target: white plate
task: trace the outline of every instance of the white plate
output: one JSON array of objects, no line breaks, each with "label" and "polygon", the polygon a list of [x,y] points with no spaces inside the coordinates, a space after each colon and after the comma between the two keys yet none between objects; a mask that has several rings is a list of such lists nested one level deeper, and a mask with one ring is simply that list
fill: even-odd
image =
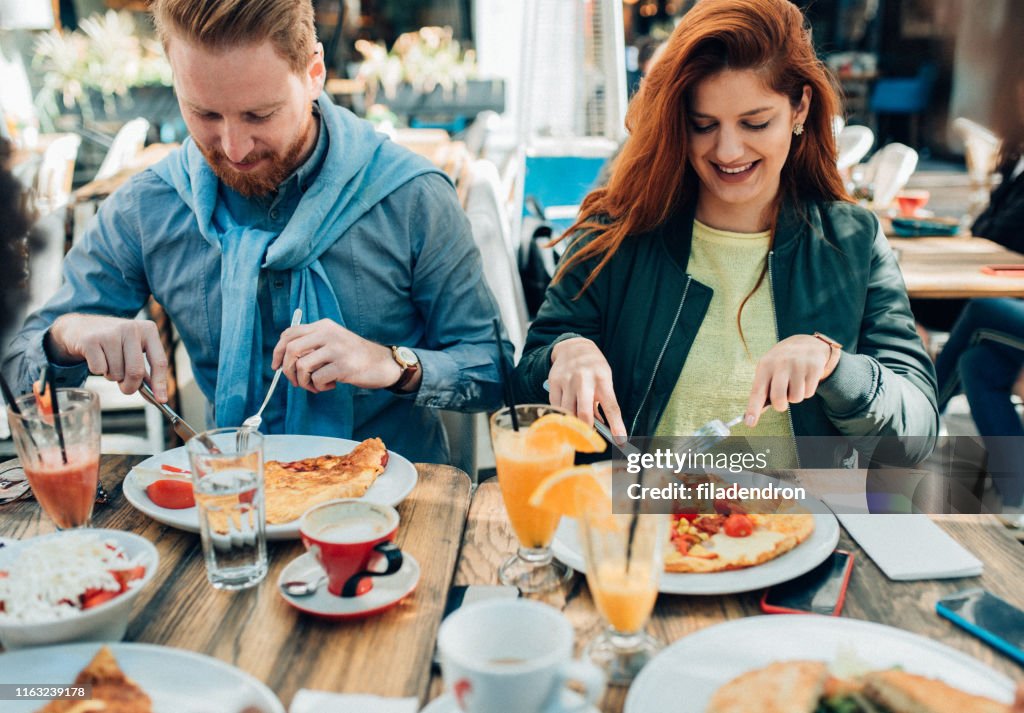
[{"label": "white plate", "polygon": [[1013,683],[1006,677],[968,656],[940,643],[899,629],[864,621],[811,615],[781,615],[745,618],[709,627],[681,639],[664,650],[643,669],[631,686],[625,702],[624,713],[678,713],[680,700],[686,700],[685,710],[697,713],[704,711],[711,696],[720,686],[744,672],[763,667],[780,660],[810,659],[831,662],[839,655],[852,654],[873,668],[883,669],[898,665],[908,672],[934,677],[963,690],[1009,703],[1013,696]]},{"label": "white plate", "polygon": [[[700,595],[727,594],[760,589],[793,579],[809,571],[825,560],[836,547],[839,537],[839,525],[834,515],[815,515],[815,530],[807,540],[781,556],[762,564],[738,570],[702,574],[662,572],[658,590],[663,593]],[[585,572],[585,564],[579,542],[575,519],[563,518],[556,532],[552,547],[555,557],[580,572]]]},{"label": "white plate", "polygon": [[[461,709],[452,695],[447,692],[427,703],[420,713],[461,713]],[[565,709],[579,711],[579,713],[599,713],[598,709],[592,706],[582,707],[584,700],[582,696],[573,691],[566,689],[562,697],[561,704]]]},{"label": "white plate", "polygon": [[[123,490],[126,499],[137,509],[159,522],[189,532],[199,532],[197,508],[179,509],[166,509],[155,505],[146,494],[140,478],[135,472],[135,467],[157,470],[164,464],[186,469],[190,468],[186,447],[179,447],[150,457],[133,468],[124,479]],[[347,439],[316,436],[290,435],[266,435],[264,439],[264,459],[288,462],[328,454],[348,454],[359,442]],[[419,475],[412,463],[400,455],[389,450],[388,465],[363,497],[372,502],[394,506],[401,502],[415,487]],[[267,526],[267,536],[269,540],[299,539],[299,520],[289,523]]]},{"label": "white plate", "polygon": [[281,586],[284,582],[299,581],[312,581],[324,572],[311,553],[307,552],[293,559],[282,571],[278,579],[278,593],[288,604],[305,613],[333,620],[353,619],[367,617],[384,611],[399,603],[414,591],[420,576],[420,565],[408,552],[403,552],[403,563],[395,574],[373,578],[373,587],[367,593],[354,597],[342,597],[328,593],[326,581],[313,594],[299,597],[284,592]]},{"label": "white plate", "polygon": [[[148,644],[128,643],[108,644],[125,673],[137,683],[152,699],[154,713],[206,713],[239,711],[248,706],[254,706],[265,713],[285,713],[285,708],[269,688],[250,675],[217,659],[184,650]],[[70,685],[81,669],[85,667],[100,648],[98,643],[81,643],[23,650],[0,655],[0,684],[23,684]],[[46,704],[38,700],[6,700],[3,707],[4,713],[27,713],[37,710]]]}]

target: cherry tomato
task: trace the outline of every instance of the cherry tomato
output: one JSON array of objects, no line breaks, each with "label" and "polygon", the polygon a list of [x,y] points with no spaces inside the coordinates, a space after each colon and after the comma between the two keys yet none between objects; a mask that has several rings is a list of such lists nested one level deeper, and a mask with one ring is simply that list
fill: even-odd
[{"label": "cherry tomato", "polygon": [[752,534],[754,527],[752,520],[746,514],[735,513],[728,516],[724,525],[724,531],[727,536],[734,537],[746,537]]},{"label": "cherry tomato", "polygon": [[146,487],[146,492],[151,501],[158,506],[169,509],[183,509],[195,506],[195,501],[192,489],[191,483],[178,480],[162,479],[154,482]]},{"label": "cherry tomato", "polygon": [[111,600],[119,595],[121,592],[98,589],[89,589],[82,596],[82,609],[86,610],[97,606]]}]

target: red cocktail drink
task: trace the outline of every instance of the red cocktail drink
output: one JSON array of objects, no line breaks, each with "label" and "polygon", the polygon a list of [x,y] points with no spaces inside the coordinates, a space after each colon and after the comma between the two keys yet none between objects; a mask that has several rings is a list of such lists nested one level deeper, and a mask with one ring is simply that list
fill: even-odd
[{"label": "red cocktail drink", "polygon": [[98,480],[99,460],[98,450],[90,448],[84,443],[67,447],[67,463],[64,462],[59,448],[48,448],[37,453],[38,459],[24,464],[24,469],[34,495],[41,506],[59,529],[65,529],[85,526],[89,524],[95,500]]},{"label": "red cocktail drink", "polygon": [[16,399],[18,412],[8,409],[8,417],[18,456],[37,501],[58,528],[63,529],[88,526],[96,496],[98,477],[101,427],[98,400],[95,394],[83,389],[57,389],[58,409],[52,409],[49,403],[31,394]]}]

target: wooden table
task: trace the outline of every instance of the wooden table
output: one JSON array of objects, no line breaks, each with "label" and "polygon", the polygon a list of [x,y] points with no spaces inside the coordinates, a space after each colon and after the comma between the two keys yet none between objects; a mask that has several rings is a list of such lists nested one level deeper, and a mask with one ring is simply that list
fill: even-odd
[{"label": "wooden table", "polygon": [[[159,572],[136,602],[125,641],[154,643],[200,652],[226,661],[264,681],[287,707],[299,688],[425,698],[430,680],[430,662],[470,503],[470,480],[462,471],[443,465],[418,465],[419,483],[398,509],[402,519],[396,543],[420,562],[422,574],[416,591],[399,605],[378,616],[350,622],[330,622],[303,615],[285,603],[275,585],[283,567],[304,549],[299,541],[270,543],[270,570],[264,583],[243,592],[220,592],[208,585],[198,536],[161,525],[130,506],[121,492],[121,482],[130,467],[143,459],[133,456],[105,456],[101,463],[101,480],[111,495],[111,503],[95,508],[93,526],[129,530],[154,542],[160,554]],[[21,501],[0,507],[0,537],[25,538],[55,529],[35,501]]]},{"label": "wooden table", "polygon": [[987,239],[976,237],[920,237],[916,238],[889,238],[889,242],[897,254],[910,298],[972,298],[995,297],[1024,297],[1024,278],[991,275],[980,272],[983,266],[994,264],[1024,264],[1024,255],[1009,250]]},{"label": "wooden table", "polygon": [[[914,582],[889,581],[844,530],[838,547],[855,552],[855,569],[849,585],[843,617],[880,622],[929,637],[969,654],[1016,680],[1021,680],[1024,670],[1014,662],[935,614],[934,603],[942,595],[973,586],[982,586],[1024,608],[1024,550],[992,516],[941,517],[939,524],[987,565],[982,577]],[[478,486],[470,510],[454,584],[497,584],[497,567],[516,547],[496,481],[492,479]],[[648,630],[669,643],[707,626],[740,617],[759,615],[760,591],[724,596],[660,595]],[[577,652],[603,628],[583,577],[577,575],[564,589],[539,598],[563,610],[575,627]],[[610,686],[599,708],[605,713],[619,713],[623,708],[627,689]],[[444,691],[440,675],[435,675],[430,688],[431,698]]]}]

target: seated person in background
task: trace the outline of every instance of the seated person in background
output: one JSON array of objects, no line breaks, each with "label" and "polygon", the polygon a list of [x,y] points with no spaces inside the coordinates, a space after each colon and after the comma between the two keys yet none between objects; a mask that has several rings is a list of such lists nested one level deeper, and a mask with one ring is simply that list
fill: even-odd
[{"label": "seated person in background", "polygon": [[1002,141],[997,170],[1001,176],[1001,183],[992,193],[989,206],[977,218],[971,228],[973,235],[987,238],[1017,252],[1024,253],[1024,58],[1016,62],[1010,78],[1004,83],[1012,88],[1000,94],[1000,100],[1003,104],[995,114],[996,130]]},{"label": "seated person in background", "polygon": [[18,324],[28,298],[28,234],[31,223],[30,215],[24,203],[22,187],[17,178],[8,170],[13,148],[8,140],[0,138],[0,355],[4,352],[12,331]]},{"label": "seated person in background", "polygon": [[630,132],[607,185],[588,194],[576,224],[566,234],[572,241],[529,334],[514,381],[520,401],[548,400],[591,423],[600,405],[615,436],[686,436],[710,420],[745,414],[745,425],[735,435],[776,437],[791,446],[771,454],[769,467],[841,467],[850,463],[851,448],[872,452],[877,461],[899,466],[918,463],[931,452],[938,428],[933,367],[916,333],[900,271],[874,214],[848,201],[836,166],[832,117],[841,113],[835,88],[814,52],[801,10],[786,0],[699,2],[682,20],[630,106],[626,124]]},{"label": "seated person in background", "polygon": [[969,401],[972,417],[988,451],[987,468],[1002,499],[1008,524],[1024,528],[1024,424],[1011,399],[1017,381],[1024,372],[1024,302],[1018,298],[970,300],[967,304],[936,361],[940,410],[944,410],[950,399],[962,389]]},{"label": "seated person in background", "polygon": [[[971,228],[972,235],[991,240],[1019,253],[1024,253],[1024,58],[1010,65],[1000,84],[1007,89],[997,93],[998,109],[995,114],[996,130],[1002,141],[998,162],[1001,184],[992,191],[989,205],[976,219]],[[928,300],[914,299],[912,309],[918,322],[931,329],[949,331],[966,304],[966,300]]]},{"label": "seated person in background", "polygon": [[[212,404],[218,426],[236,426],[259,409],[275,369],[280,366],[295,389],[278,388],[263,417],[264,431],[358,438],[381,436],[388,446],[415,461],[447,462],[447,440],[436,409],[484,410],[500,403],[499,360],[512,346],[495,342],[491,320],[499,313],[483,278],[479,255],[449,178],[424,159],[391,142],[322,93],[326,72],[310,0],[156,0],[151,8],[172,69],[177,98],[191,137],[164,161],[136,176],[104,203],[94,224],[64,260],[64,283],[47,305],[28,319],[5,365],[6,376],[24,392],[46,362],[57,366],[58,384],[79,385],[90,371],[118,382],[123,392],[132,394],[147,377],[159,399],[167,398],[167,361],[153,323],[132,319],[151,295],[166,309],[190,355],[198,385]],[[303,324],[288,328],[295,308],[302,308]]]}]

